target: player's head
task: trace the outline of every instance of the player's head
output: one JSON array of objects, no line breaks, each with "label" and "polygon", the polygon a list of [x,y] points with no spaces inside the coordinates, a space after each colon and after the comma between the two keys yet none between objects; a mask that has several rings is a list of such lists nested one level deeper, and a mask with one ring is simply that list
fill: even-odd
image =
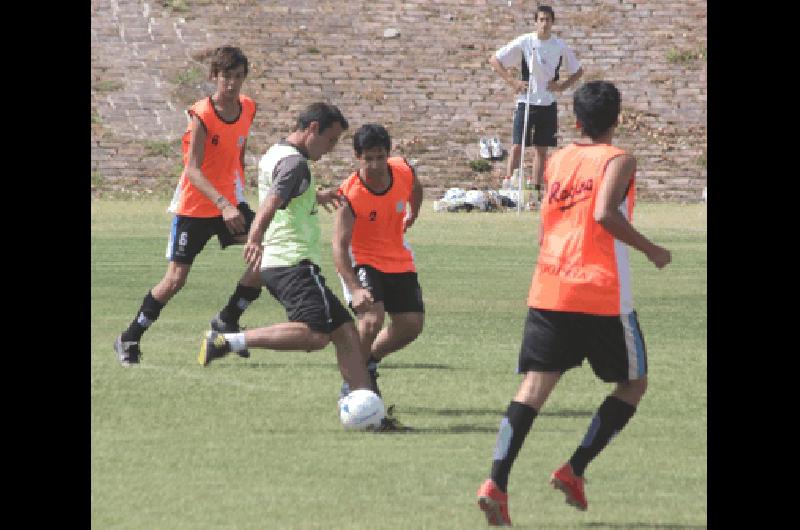
[{"label": "player's head", "polygon": [[296,129],[306,149],[310,160],[319,160],[321,156],[331,151],[336,145],[341,135],[349,126],[347,121],[338,108],[334,105],[323,102],[318,102],[310,105],[303,110],[297,118]]},{"label": "player's head", "polygon": [[369,123],[361,126],[355,133],[353,137],[353,145],[357,157],[361,156],[365,150],[382,147],[388,155],[391,149],[391,141],[390,136],[386,128],[379,124],[373,123]]},{"label": "player's head", "polygon": [[383,177],[387,171],[387,161],[391,147],[391,141],[390,136],[386,128],[381,125],[373,123],[369,123],[361,126],[354,135],[353,142],[356,158],[358,160],[359,168],[364,178],[370,179]]},{"label": "player's head", "polygon": [[549,16],[549,22],[552,24],[555,20],[555,16],[554,11],[551,6],[545,5],[539,5],[536,10],[534,20],[538,22],[541,18]]},{"label": "player's head", "polygon": [[210,77],[213,79],[222,74],[236,70],[240,66],[244,66],[243,72],[245,76],[248,74],[248,60],[240,48],[231,46],[222,46],[215,49],[211,54],[210,73]]},{"label": "player's head", "polygon": [[594,140],[606,133],[611,127],[617,124],[621,103],[621,98],[618,89],[610,82],[598,80],[586,82],[575,91],[573,99],[573,106],[578,124],[584,135],[588,136]]}]

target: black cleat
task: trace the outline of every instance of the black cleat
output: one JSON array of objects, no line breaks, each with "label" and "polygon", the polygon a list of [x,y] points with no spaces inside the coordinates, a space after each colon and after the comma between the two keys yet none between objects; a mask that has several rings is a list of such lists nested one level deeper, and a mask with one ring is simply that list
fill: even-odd
[{"label": "black cleat", "polygon": [[205,336],[201,344],[201,348],[197,358],[198,362],[203,366],[207,366],[212,360],[223,357],[231,351],[229,343],[225,339],[223,335],[213,331],[208,331]]},{"label": "black cleat", "polygon": [[134,364],[138,364],[141,356],[142,356],[138,342],[128,341],[122,341],[122,337],[121,335],[116,338],[114,345],[114,349],[116,353],[117,359],[122,366],[130,366]]},{"label": "black cleat", "polygon": [[[245,328],[241,328],[238,324],[234,325],[229,324],[220,319],[219,314],[210,320],[210,329],[219,333],[240,333]],[[250,351],[244,348],[243,350],[236,352],[241,358],[250,358]]]}]

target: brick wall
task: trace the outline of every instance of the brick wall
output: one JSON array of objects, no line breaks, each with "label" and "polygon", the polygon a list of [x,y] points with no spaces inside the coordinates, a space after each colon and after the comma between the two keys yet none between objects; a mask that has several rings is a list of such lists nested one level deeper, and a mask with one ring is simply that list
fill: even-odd
[{"label": "brick wall", "polygon": [[[202,52],[226,43],[240,46],[251,60],[250,73],[242,91],[254,98],[260,107],[247,146],[248,181],[255,182],[255,163],[267,147],[292,129],[298,111],[315,100],[326,100],[340,106],[352,125],[335,150],[315,165],[321,178],[337,181],[352,169],[352,131],[366,121],[384,123],[392,135],[395,151],[417,161],[418,173],[429,197],[450,186],[497,186],[497,178],[505,173],[506,161],[493,162],[491,172],[473,173],[467,162],[478,157],[478,138],[495,135],[509,148],[514,96],[487,63],[490,55],[507,41],[531,29],[533,2],[480,0],[379,0],[363,1],[295,0],[291,2],[186,0],[182,1],[92,0],[92,192],[114,189],[140,192],[173,188],[180,163],[179,139],[187,122],[181,110],[212,90]],[[550,2],[556,13],[555,34],[572,46],[585,69],[584,80],[603,79],[615,82],[623,96],[622,126],[618,129],[617,143],[637,155],[639,197],[658,200],[698,200],[706,179],[706,1],[571,0]],[[576,139],[570,89],[559,97],[559,146]],[[386,29],[397,29],[397,37],[383,37]]]}]

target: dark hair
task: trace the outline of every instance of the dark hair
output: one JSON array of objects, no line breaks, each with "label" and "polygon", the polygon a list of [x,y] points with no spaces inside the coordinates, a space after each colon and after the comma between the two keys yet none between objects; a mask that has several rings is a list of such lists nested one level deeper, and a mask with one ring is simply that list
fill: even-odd
[{"label": "dark hair", "polygon": [[387,154],[391,149],[391,138],[386,128],[379,124],[369,123],[361,126],[355,133],[353,137],[353,145],[357,156],[361,156],[364,150],[379,147],[385,147]]},{"label": "dark hair", "polygon": [[319,133],[321,133],[335,122],[339,122],[343,130],[347,130],[349,124],[338,108],[334,105],[323,102],[316,102],[306,107],[300,114],[297,119],[296,126],[296,130],[305,130],[311,123],[315,121],[319,123]]},{"label": "dark hair", "polygon": [[538,20],[538,13],[542,12],[547,13],[551,16],[552,21],[555,21],[555,15],[553,10],[551,6],[545,5],[541,5],[537,7],[535,14],[534,20]]},{"label": "dark hair", "polygon": [[594,139],[598,138],[617,122],[621,104],[621,98],[618,90],[611,82],[597,80],[587,82],[578,88],[574,93],[573,102],[574,113],[581,126],[583,133]]},{"label": "dark hair", "polygon": [[248,72],[248,60],[240,48],[231,46],[223,46],[217,48],[211,53],[210,76],[212,78],[216,77],[219,73],[229,71],[234,69],[243,64],[246,76]]}]

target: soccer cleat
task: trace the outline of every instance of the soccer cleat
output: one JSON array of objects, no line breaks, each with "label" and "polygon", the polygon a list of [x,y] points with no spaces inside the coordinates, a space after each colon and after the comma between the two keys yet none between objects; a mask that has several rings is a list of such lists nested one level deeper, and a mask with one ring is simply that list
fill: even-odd
[{"label": "soccer cleat", "polygon": [[584,492],[584,478],[575,475],[570,464],[566,463],[551,474],[550,484],[555,488],[563,492],[566,497],[564,501],[582,511],[587,510],[588,504]]},{"label": "soccer cleat", "polygon": [[139,363],[140,357],[142,356],[138,342],[128,341],[122,341],[122,334],[115,339],[114,348],[118,361],[123,366],[128,366]]},{"label": "soccer cleat", "polygon": [[503,155],[503,149],[501,144],[498,138],[494,137],[489,140],[489,143],[491,151],[491,157],[494,159],[502,159]]},{"label": "soccer cleat", "polygon": [[512,526],[508,509],[508,495],[502,492],[490,477],[480,487],[477,492],[478,500],[478,505],[485,515],[489,526],[495,526],[508,527]]},{"label": "soccer cleat", "polygon": [[484,159],[491,159],[492,157],[491,151],[490,144],[488,139],[483,137],[479,139],[480,153],[480,157]]},{"label": "soccer cleat", "polygon": [[[219,333],[240,333],[245,328],[241,328],[238,324],[229,324],[219,318],[219,314],[210,320],[210,329]],[[243,350],[236,352],[241,358],[250,358],[250,351],[244,348]]]},{"label": "soccer cleat", "polygon": [[386,414],[382,419],[380,425],[372,429],[375,432],[411,432],[413,429],[401,423],[397,418],[393,416],[394,405],[390,405],[386,410]]},{"label": "soccer cleat", "polygon": [[207,332],[201,344],[201,348],[197,358],[198,362],[203,366],[207,366],[212,360],[223,357],[230,352],[230,346],[222,334],[212,330]]}]

